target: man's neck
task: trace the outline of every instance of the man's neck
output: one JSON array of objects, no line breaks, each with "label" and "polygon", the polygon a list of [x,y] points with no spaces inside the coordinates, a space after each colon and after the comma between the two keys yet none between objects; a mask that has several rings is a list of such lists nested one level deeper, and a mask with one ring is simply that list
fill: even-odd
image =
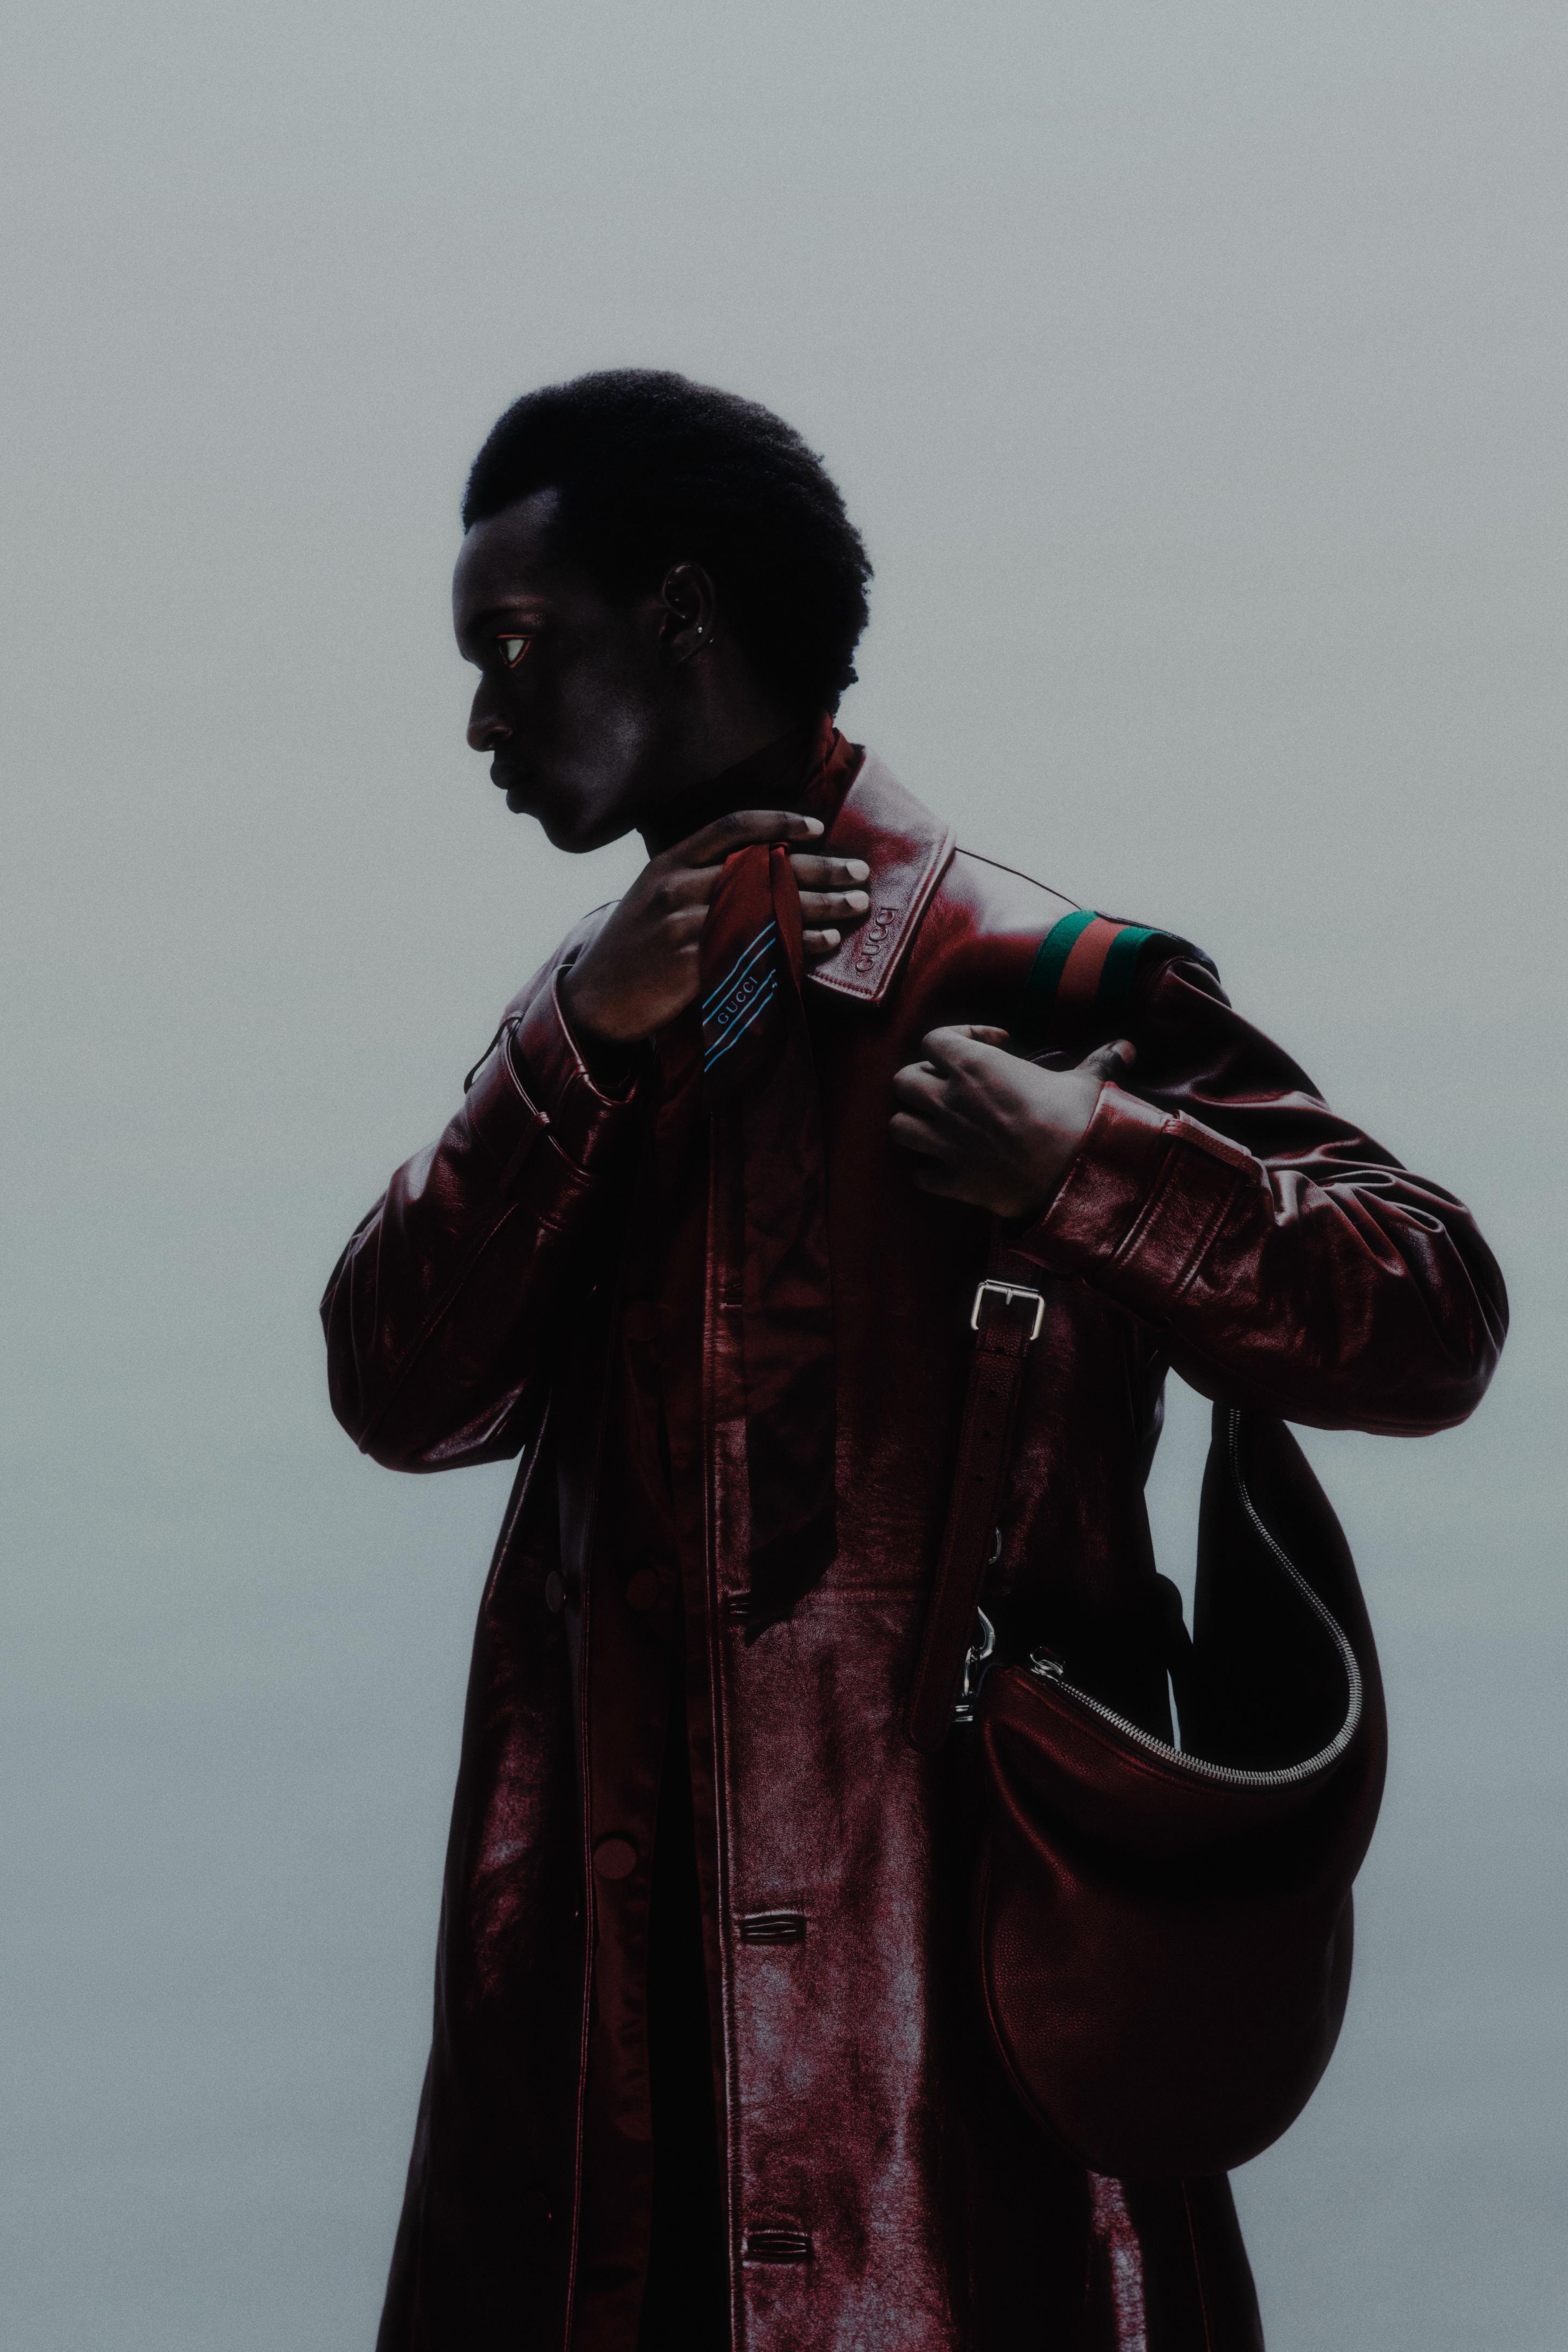
[{"label": "man's neck", "polygon": [[752,744],[739,756],[710,768],[695,782],[685,783],[662,797],[638,827],[650,856],[658,855],[718,817],[742,808],[793,808],[793,799],[817,762],[827,729],[819,713]]}]

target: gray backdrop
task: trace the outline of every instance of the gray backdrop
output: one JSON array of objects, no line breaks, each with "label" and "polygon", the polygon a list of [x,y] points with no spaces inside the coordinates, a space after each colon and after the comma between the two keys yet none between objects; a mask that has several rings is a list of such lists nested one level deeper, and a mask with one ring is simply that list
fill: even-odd
[{"label": "gray backdrop", "polygon": [[[1563,2346],[1564,1594],[1556,1572],[1563,1424],[1558,924],[1563,688],[1565,17],[1521,0],[925,5],[302,0],[12,6],[5,91],[7,397],[5,1293],[0,2340],[20,2352],[338,2352],[371,2343],[423,2061],[438,1876],[472,1614],[508,1474],[401,1481],[362,1463],[328,1418],[314,1303],[342,1240],[395,1165],[442,1123],[504,1000],[567,923],[633,870],[624,847],[575,865],[506,814],[462,739],[469,678],[450,647],[446,595],[464,466],[517,390],[595,363],[671,363],[766,399],[805,429],[836,467],[878,562],[874,619],[847,718],[979,848],[1209,947],[1237,999],[1399,1153],[1472,1200],[1515,1287],[1516,1336],[1475,1424],[1435,1442],[1310,1441],[1362,1558],[1392,1688],[1394,1779],[1364,1889],[1361,1966],[1340,2057],[1300,2126],[1237,2179],[1274,2352],[1543,2352]],[[1156,1501],[1167,1564],[1190,1543],[1202,1413],[1178,1396]]]}]

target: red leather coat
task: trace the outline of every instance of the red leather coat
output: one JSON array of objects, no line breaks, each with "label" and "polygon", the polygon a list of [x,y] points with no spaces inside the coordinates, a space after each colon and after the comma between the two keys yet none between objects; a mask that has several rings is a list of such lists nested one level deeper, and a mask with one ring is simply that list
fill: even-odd
[{"label": "red leather coat", "polygon": [[[806,984],[825,1121],[838,1391],[838,1559],[789,1621],[742,1643],[744,1436],[736,1360],[734,1179],[715,1126],[682,1296],[654,1305],[679,1486],[689,1753],[718,2094],[734,2347],[773,2352],[1253,2352],[1262,2337],[1226,2183],[1139,2184],[1090,2177],[1043,2146],[1009,2104],[981,2037],[964,1946],[974,1819],[952,1749],[928,1759],[908,1748],[900,1724],[947,1500],[986,1220],[920,1193],[887,1137],[890,1078],[941,1023],[1012,1023],[1042,940],[1070,906],[1036,883],[967,853],[869,757],[829,834],[833,849],[869,862],[871,915]],[[612,1098],[591,1080],[560,1013],[555,975],[593,933],[593,917],[525,987],[444,1136],[401,1170],[346,1249],[324,1301],[334,1410],[361,1447],[389,1466],[426,1471],[522,1455],[479,1613],[443,1903],[433,2044],[382,2337],[384,2352],[598,2352],[574,2321],[583,2225],[582,2167],[595,1948],[638,1887],[648,1775],[605,1789],[601,1733],[636,1714],[617,1664],[628,1561],[617,1556],[616,1378],[629,1346],[622,1265],[648,1137],[637,1087]],[[1463,1207],[1331,1113],[1298,1067],[1230,1009],[1206,961],[1174,941],[1144,955],[1110,1029],[1141,1047],[1130,1086],[1107,1085],[1079,1152],[1025,1246],[1047,1277],[1048,1340],[1033,1350],[990,1609],[1008,1647],[1046,1638],[1131,1712],[1158,1718],[1165,1703],[1143,1496],[1168,1363],[1204,1391],[1316,1425],[1422,1433],[1462,1420],[1486,1386],[1507,1321],[1500,1276]]]}]

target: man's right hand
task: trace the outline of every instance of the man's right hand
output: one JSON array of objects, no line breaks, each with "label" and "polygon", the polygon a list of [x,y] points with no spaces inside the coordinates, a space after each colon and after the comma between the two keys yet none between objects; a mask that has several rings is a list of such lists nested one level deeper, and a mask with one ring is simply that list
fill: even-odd
[{"label": "man's right hand", "polygon": [[[700,988],[699,947],[707,912],[726,857],[750,844],[808,842],[825,830],[817,819],[780,811],[747,811],[721,818],[651,860],[565,976],[561,989],[573,1026],[584,1048],[628,1046],[651,1035],[695,1001]],[[845,929],[858,923],[868,909],[868,867],[863,861],[792,851],[791,862],[801,895],[805,954],[819,959],[837,948]]]}]

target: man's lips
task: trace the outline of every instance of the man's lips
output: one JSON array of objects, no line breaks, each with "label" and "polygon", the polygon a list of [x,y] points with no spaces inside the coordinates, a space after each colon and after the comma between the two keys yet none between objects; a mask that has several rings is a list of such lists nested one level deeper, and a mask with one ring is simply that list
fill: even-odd
[{"label": "man's lips", "polygon": [[493,761],[491,772],[492,783],[505,793],[509,807],[515,812],[521,812],[528,804],[528,788],[526,779],[518,770],[502,767],[499,761]]}]

